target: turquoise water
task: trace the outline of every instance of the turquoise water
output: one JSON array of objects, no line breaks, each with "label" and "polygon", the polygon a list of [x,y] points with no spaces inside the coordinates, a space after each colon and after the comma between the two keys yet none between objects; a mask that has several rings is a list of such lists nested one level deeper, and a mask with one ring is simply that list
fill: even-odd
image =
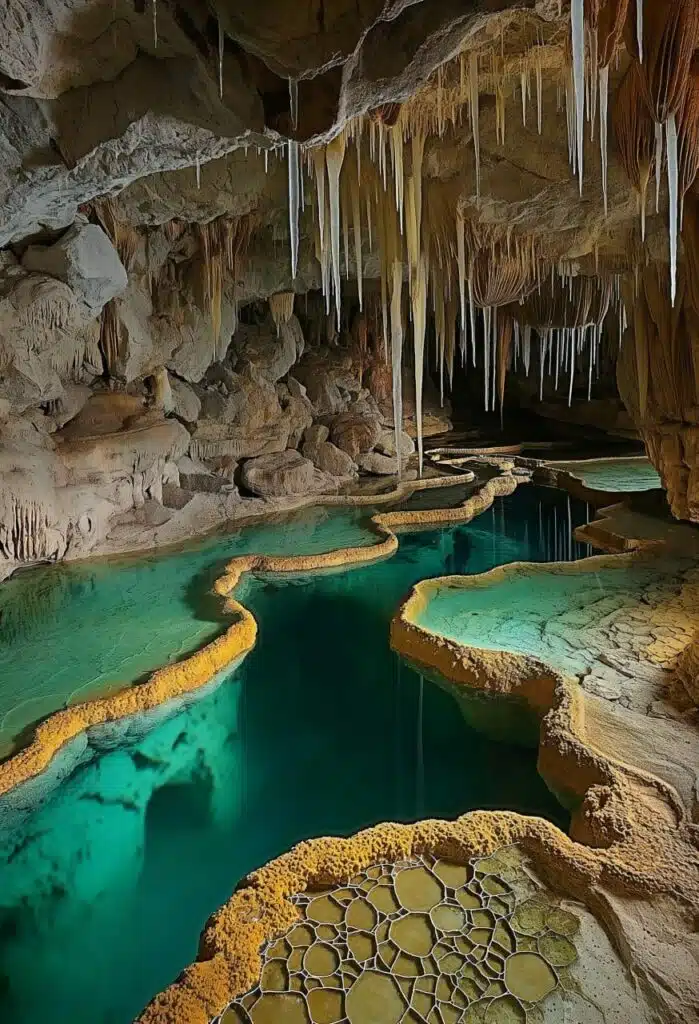
[{"label": "turquoise water", "polygon": [[615,458],[546,463],[549,468],[566,471],[580,479],[589,489],[613,492],[634,492],[655,489],[661,487],[660,475],[646,457],[621,457]]},{"label": "turquoise water", "polygon": [[[220,567],[233,556],[262,551],[271,554],[305,554],[339,547],[375,544],[378,537],[367,528],[367,512],[360,510],[328,510],[316,506],[295,514],[291,530],[287,516],[277,522],[243,528],[232,534],[211,538],[200,544],[171,554],[48,567],[24,574],[0,585],[0,756],[8,753],[27,726],[61,707],[119,689],[171,661],[179,660],[214,638],[223,629],[219,601],[201,600],[211,583],[207,570],[212,566]],[[138,609],[148,609],[148,616],[133,613]]]},{"label": "turquoise water", "polygon": [[[0,1020],[37,1024],[125,1024],[196,955],[199,933],[208,915],[225,901],[243,875],[302,839],[323,834],[347,834],[378,821],[456,815],[472,808],[504,807],[545,816],[565,827],[566,817],[535,771],[535,750],[492,742],[466,726],[451,695],[418,677],[391,654],[387,628],[398,603],[418,579],[445,573],[483,571],[503,561],[581,554],[568,529],[585,519],[585,506],[556,491],[527,486],[501,501],[468,526],[406,535],[393,559],[350,571],[278,580],[246,579],[239,593],[260,622],[259,643],[247,659],[214,690],[143,735],[103,741],[101,751],[90,751],[33,810],[12,813],[0,802]],[[125,611],[118,627],[140,637],[156,594],[151,573],[171,583],[170,599],[211,625],[211,603],[203,595],[218,571],[219,541],[145,564],[141,591],[137,566],[113,568],[114,574],[131,573],[131,624]],[[298,550],[309,526],[303,512],[274,534],[275,549]],[[331,515],[315,523],[312,544],[335,547],[339,525]],[[43,669],[58,672],[61,647],[54,647]],[[269,538],[267,527],[244,541],[256,546]],[[94,626],[108,635],[108,623],[100,613]],[[108,565],[94,569],[104,587]],[[363,530],[359,519],[341,529]]]}]

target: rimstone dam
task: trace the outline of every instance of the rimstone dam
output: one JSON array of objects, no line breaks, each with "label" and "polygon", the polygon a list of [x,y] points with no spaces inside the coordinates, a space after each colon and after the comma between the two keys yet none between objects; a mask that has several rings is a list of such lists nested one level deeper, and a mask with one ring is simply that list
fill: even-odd
[{"label": "rimstone dam", "polygon": [[699,0],[0,0],[0,1022],[9,1024],[699,1024]]}]

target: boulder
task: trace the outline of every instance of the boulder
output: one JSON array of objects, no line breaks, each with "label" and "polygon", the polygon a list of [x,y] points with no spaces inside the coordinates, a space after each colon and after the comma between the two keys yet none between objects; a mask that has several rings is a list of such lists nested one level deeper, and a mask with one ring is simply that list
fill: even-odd
[{"label": "boulder", "polygon": [[229,353],[229,358],[233,364],[250,364],[262,376],[274,383],[284,377],[303,354],[305,344],[300,325],[296,317],[292,315],[289,321],[281,324],[278,330],[270,315],[259,325],[240,325],[233,337]]},{"label": "boulder", "polygon": [[308,427],[304,433],[304,444],[319,444],[328,440],[330,432],[328,427],[325,424],[317,423]]},{"label": "boulder", "polygon": [[[380,436],[375,446],[376,450],[383,455],[392,456],[396,456],[395,432],[392,430],[384,430]],[[405,431],[401,431],[399,437],[399,445],[401,457],[407,458],[415,452],[415,444],[412,438]]]},{"label": "boulder", "polygon": [[[280,452],[286,449],[298,409],[283,410],[274,385],[249,367],[243,374],[229,372],[231,390],[227,394],[217,389],[203,392],[201,415],[193,431],[190,454],[201,459],[229,456],[236,459]],[[302,420],[304,426],[311,420],[307,417]]]},{"label": "boulder", "polygon": [[247,461],[242,468],[242,481],[245,487],[253,493],[261,497],[283,497],[293,495],[303,495],[333,493],[337,487],[337,481],[328,474],[318,470],[310,460],[304,457],[297,451],[289,449],[280,453],[261,456]]},{"label": "boulder", "polygon": [[180,458],[177,463],[180,487],[186,490],[210,493],[216,493],[221,491],[226,482],[223,477],[213,474],[205,464],[198,460],[185,455]]},{"label": "boulder", "polygon": [[80,217],[58,241],[49,246],[32,245],[27,248],[22,260],[23,266],[29,271],[47,274],[65,283],[84,303],[92,315],[97,316],[108,301],[120,294],[126,289],[128,282],[126,271],[116,251],[109,238],[99,225],[87,223]]},{"label": "boulder", "polygon": [[186,423],[194,423],[198,420],[201,409],[201,401],[192,387],[186,382],[170,374],[170,386],[173,402],[173,414]]},{"label": "boulder", "polygon": [[374,451],[360,455],[356,461],[361,471],[374,475],[395,475],[398,471],[398,461],[396,457],[387,456]]},{"label": "boulder", "polygon": [[358,455],[372,450],[380,438],[382,430],[380,421],[376,419],[367,419],[353,411],[347,411],[339,415],[332,420],[330,431],[330,438],[333,443],[348,454],[356,461]]},{"label": "boulder", "polygon": [[289,429],[288,447],[293,448],[298,447],[305,432],[311,426],[313,419],[313,407],[306,395],[306,389],[297,381],[293,377],[289,377],[286,383],[277,384],[276,389],[284,417]]},{"label": "boulder", "polygon": [[316,467],[322,471],[341,478],[355,476],[357,471],[357,466],[348,454],[329,441],[310,441],[306,440],[303,445],[302,454],[313,462]]}]

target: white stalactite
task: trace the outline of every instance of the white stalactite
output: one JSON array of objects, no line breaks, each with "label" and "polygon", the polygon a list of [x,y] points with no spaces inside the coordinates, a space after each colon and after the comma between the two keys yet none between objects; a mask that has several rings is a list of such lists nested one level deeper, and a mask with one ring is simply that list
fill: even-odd
[{"label": "white stalactite", "polygon": [[659,206],[660,188],[662,168],[663,144],[663,133],[662,124],[655,122],[655,167],[656,191],[655,212],[659,213]]},{"label": "white stalactite", "polygon": [[288,80],[290,107],[290,113],[292,128],[295,132],[298,127],[298,79],[291,76]]},{"label": "white stalactite", "polygon": [[637,43],[639,58],[639,62],[643,64],[643,0],[636,0],[636,29]]},{"label": "white stalactite", "polygon": [[219,18],[218,23],[218,68],[219,90],[219,95],[222,100],[223,97],[223,67],[224,45],[224,33],[222,24]]},{"label": "white stalactite", "polygon": [[423,430],[422,417],[424,373],[424,352],[426,316],[427,274],[425,255],[421,254],[418,263],[416,278],[413,289],[412,299],[413,315],[413,333],[415,376],[415,393],[416,427],[419,465],[419,476],[422,477],[423,467]]},{"label": "white stalactite", "polygon": [[580,193],[582,195],[583,177],[584,103],[585,95],[585,39],[584,16],[584,0],[571,0],[571,29],[573,64],[573,81],[575,97],[577,158],[577,169]]},{"label": "white stalactite", "polygon": [[609,74],[609,64],[599,71],[599,103],[600,125],[600,145],[602,180],[603,200],[605,217],[608,213],[608,96]]},{"label": "white stalactite", "polygon": [[341,133],[326,146],[326,158],[330,215],[331,262],[335,300],[337,326],[339,331],[341,318],[340,248],[340,198],[339,179],[345,152],[345,136]]},{"label": "white stalactite", "polygon": [[299,178],[300,174],[299,157],[299,144],[294,140],[288,140],[288,190],[291,266],[291,273],[292,279],[296,277],[298,259],[299,237]]},{"label": "white stalactite", "polygon": [[480,197],[480,148],[479,125],[479,87],[478,64],[478,56],[476,51],[472,51],[469,55],[470,97],[470,107],[476,174],[476,196]]},{"label": "white stalactite", "polygon": [[678,196],[678,144],[675,114],[670,114],[666,123],[667,147],[667,166],[669,205],[670,263],[671,302],[674,307],[676,295],[677,273],[677,252],[679,219]]},{"label": "white stalactite", "polygon": [[401,472],[401,436],[403,419],[402,404],[402,361],[403,339],[402,304],[402,289],[403,267],[400,261],[396,260],[392,266],[391,304],[390,308],[391,326],[392,396],[396,455],[398,463],[398,476]]}]

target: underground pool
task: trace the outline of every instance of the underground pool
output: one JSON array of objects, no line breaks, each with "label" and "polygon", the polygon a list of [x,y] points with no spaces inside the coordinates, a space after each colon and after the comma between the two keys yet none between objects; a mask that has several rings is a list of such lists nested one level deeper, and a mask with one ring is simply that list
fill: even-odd
[{"label": "underground pool", "polygon": [[[472,808],[507,808],[547,817],[565,829],[568,818],[537,775],[534,749],[494,742],[466,726],[451,695],[415,674],[389,651],[388,626],[399,602],[417,580],[449,573],[479,573],[511,560],[572,560],[588,552],[573,540],[571,529],[588,518],[587,507],[559,491],[524,485],[467,525],[401,535],[399,553],[386,560],[345,571],[273,578],[244,578],[236,593],[260,623],[257,647],[221,684],[129,744],[123,742],[72,771],[35,806],[20,813],[0,807],[0,1020],[35,1024],[125,1024],[196,955],[198,937],[208,915],[226,900],[242,877],[302,839],[325,834],[347,834],[379,821],[456,816]],[[42,700],[33,710],[42,714],[75,695],[134,680],[175,653],[178,658],[224,628],[219,603],[209,590],[227,559],[244,551],[319,551],[377,540],[366,526],[366,513],[311,509],[286,518],[282,525],[256,527],[158,557],[40,570],[16,581],[23,615],[2,620],[2,663],[9,682],[4,715],[24,728],[38,717],[29,709],[12,719],[18,675],[26,671]],[[29,661],[28,641],[51,653],[38,665]],[[53,678],[43,691],[42,678],[49,670]]]}]

